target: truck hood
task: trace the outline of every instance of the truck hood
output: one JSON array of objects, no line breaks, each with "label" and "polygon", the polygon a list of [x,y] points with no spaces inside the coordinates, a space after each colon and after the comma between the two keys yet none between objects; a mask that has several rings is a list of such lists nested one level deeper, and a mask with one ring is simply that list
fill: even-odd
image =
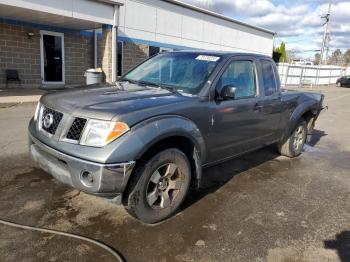
[{"label": "truck hood", "polygon": [[172,104],[182,103],[193,98],[176,94],[164,89],[153,87],[140,86],[126,82],[122,82],[115,85],[96,85],[77,88],[48,94],[43,96],[39,102],[50,108],[70,115],[91,118],[107,120],[117,119],[121,119],[121,116],[129,114],[136,111],[156,109],[161,114],[160,108],[166,107]]}]

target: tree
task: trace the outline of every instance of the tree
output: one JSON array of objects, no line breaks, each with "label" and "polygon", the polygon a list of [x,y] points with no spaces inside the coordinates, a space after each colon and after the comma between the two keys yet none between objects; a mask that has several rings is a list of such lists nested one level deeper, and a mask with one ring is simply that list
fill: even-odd
[{"label": "tree", "polygon": [[283,42],[282,41],[279,47],[275,47],[273,53],[273,58],[276,63],[281,62],[285,63],[286,61],[287,63],[287,53],[285,47],[285,43]]},{"label": "tree", "polygon": [[281,53],[279,49],[279,47],[275,48],[274,47],[273,54],[273,60],[277,63],[279,62],[282,54]]},{"label": "tree", "polygon": [[284,63],[287,62],[287,55],[285,47],[285,43],[283,42],[282,41],[279,49],[281,54],[281,56],[280,61]]},{"label": "tree", "polygon": [[343,55],[340,49],[336,49],[329,58],[327,62],[328,64],[337,65],[342,65],[344,64],[343,59]]},{"label": "tree", "polygon": [[[340,49],[336,49],[330,56],[327,60],[327,64],[335,65],[340,66],[350,66],[350,48],[343,53],[342,52]],[[321,59],[320,60],[320,55],[318,52],[316,55],[315,53],[314,64],[319,64]]]},{"label": "tree", "polygon": [[319,65],[321,60],[321,56],[320,53],[316,53],[314,59],[314,63],[315,65]]},{"label": "tree", "polygon": [[343,61],[344,59],[344,65],[346,66],[350,66],[350,48],[348,49],[347,50],[343,55],[344,57]]}]

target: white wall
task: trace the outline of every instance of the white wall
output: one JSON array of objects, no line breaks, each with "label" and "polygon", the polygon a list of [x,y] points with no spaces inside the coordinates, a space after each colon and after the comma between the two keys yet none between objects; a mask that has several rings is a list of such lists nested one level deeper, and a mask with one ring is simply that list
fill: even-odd
[{"label": "white wall", "polygon": [[269,33],[236,23],[225,20],[190,9],[159,0],[145,0],[141,1],[133,0],[125,0],[125,5],[121,7],[120,11],[119,32],[119,36],[173,45],[203,49],[258,53],[272,56],[273,40],[273,35]]},{"label": "white wall", "polygon": [[345,70],[346,71],[344,67],[325,65],[317,66],[313,66],[299,65],[284,63],[277,64],[281,82],[282,86],[295,85],[326,85],[335,84],[337,79],[345,74]]}]

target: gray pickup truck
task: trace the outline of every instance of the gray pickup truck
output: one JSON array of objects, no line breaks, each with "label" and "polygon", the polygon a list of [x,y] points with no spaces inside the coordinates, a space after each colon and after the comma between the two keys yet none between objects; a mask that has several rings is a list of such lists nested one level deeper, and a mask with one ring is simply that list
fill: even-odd
[{"label": "gray pickup truck", "polygon": [[150,58],[127,73],[116,83],[92,86],[48,94],[42,97],[38,105],[34,116],[29,125],[29,142],[31,156],[40,167],[62,182],[85,192],[109,198],[125,205],[129,213],[146,223],[155,223],[174,214],[183,201],[190,187],[198,188],[201,183],[203,167],[207,167],[268,145],[275,144],[281,154],[290,157],[295,157],[301,154],[305,142],[312,131],[316,120],[322,108],[323,95],[314,93],[298,92],[284,92],[280,90],[280,81],[274,62],[269,57],[252,54],[200,51],[180,51],[163,53]]}]

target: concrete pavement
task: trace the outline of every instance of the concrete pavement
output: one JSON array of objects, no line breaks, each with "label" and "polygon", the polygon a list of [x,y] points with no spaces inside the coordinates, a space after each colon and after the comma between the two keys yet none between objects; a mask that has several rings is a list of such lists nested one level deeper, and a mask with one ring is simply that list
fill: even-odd
[{"label": "concrete pavement", "polygon": [[44,93],[48,92],[47,91],[40,89],[34,88],[36,89],[26,88],[14,88],[12,89],[0,89],[0,107],[2,104],[2,106],[11,104],[28,103],[36,103]]}]

